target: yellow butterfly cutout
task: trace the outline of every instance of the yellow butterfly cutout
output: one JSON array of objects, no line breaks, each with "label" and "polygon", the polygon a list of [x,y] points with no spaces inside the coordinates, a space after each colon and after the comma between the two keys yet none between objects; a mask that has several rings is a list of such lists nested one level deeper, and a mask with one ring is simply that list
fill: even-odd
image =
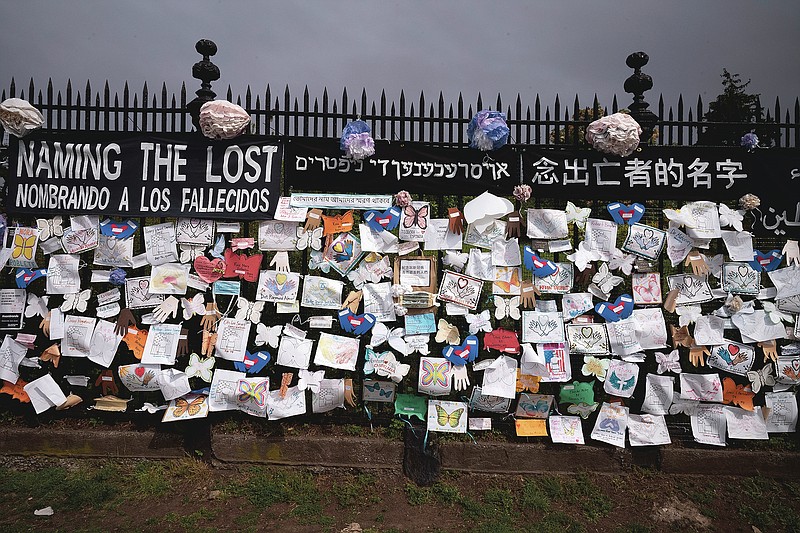
[{"label": "yellow butterfly cutout", "polygon": [[14,247],[11,256],[15,259],[21,256],[28,260],[32,260],[34,253],[34,249],[37,239],[36,235],[32,235],[26,238],[19,234],[15,234],[14,239]]}]

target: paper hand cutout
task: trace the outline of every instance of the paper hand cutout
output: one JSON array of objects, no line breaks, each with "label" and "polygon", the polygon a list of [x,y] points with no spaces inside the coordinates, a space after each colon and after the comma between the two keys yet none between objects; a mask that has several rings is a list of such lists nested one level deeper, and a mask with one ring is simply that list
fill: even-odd
[{"label": "paper hand cutout", "polygon": [[153,316],[157,321],[163,323],[169,318],[174,318],[177,316],[179,301],[175,296],[168,296],[161,304],[154,309]]},{"label": "paper hand cutout", "polygon": [[674,313],[676,310],[676,302],[678,297],[680,293],[680,288],[674,288],[668,292],[664,300],[663,307],[667,312]]},{"label": "paper hand cutout", "polygon": [[356,407],[356,402],[352,379],[348,378],[344,380],[344,398],[346,403],[352,407]]},{"label": "paper hand cutout", "polygon": [[466,365],[462,365],[460,366],[453,366],[452,369],[451,374],[453,385],[456,391],[460,391],[465,390],[471,384],[468,377]]},{"label": "paper hand cutout", "polygon": [[541,278],[549,276],[557,272],[559,267],[549,260],[540,258],[532,249],[531,247],[526,245],[524,248],[524,265],[526,269],[533,272],[536,276]]},{"label": "paper hand cutout", "polygon": [[271,266],[275,266],[275,270],[279,272],[283,272],[287,273],[290,272],[289,260],[288,251],[277,251],[269,265]]},{"label": "paper hand cutout", "polygon": [[691,266],[694,275],[705,275],[709,273],[709,268],[702,254],[697,249],[693,249],[688,254],[684,262],[684,266]]},{"label": "paper hand cutout", "polygon": [[271,355],[269,352],[263,351],[252,353],[246,350],[244,358],[241,362],[237,361],[233,363],[236,370],[243,371],[249,374],[255,374],[264,369],[271,359]]},{"label": "paper hand cutout", "polygon": [[322,209],[310,209],[307,214],[304,229],[307,233],[321,226],[322,222],[321,215],[322,217]]},{"label": "paper hand cutout", "polygon": [[477,358],[479,350],[479,342],[477,337],[473,335],[469,335],[461,345],[449,345],[442,349],[442,353],[445,359],[446,359],[455,366],[464,366],[468,362],[472,362]]},{"label": "paper hand cutout", "polygon": [[465,219],[463,215],[459,209],[454,207],[448,208],[448,221],[449,219],[448,230],[452,233],[458,235],[462,234],[464,230],[465,224]]},{"label": "paper hand cutout", "polygon": [[375,325],[376,321],[375,316],[369,313],[365,313],[360,315],[356,315],[349,309],[343,309],[339,314],[340,325],[345,332],[361,335],[367,332]]},{"label": "paper hand cutout", "polygon": [[789,239],[785,244],[782,250],[782,254],[786,257],[787,266],[800,265],[800,249],[798,246],[798,241],[796,240]]},{"label": "paper hand cutout", "polygon": [[677,348],[678,346],[682,346],[688,348],[694,344],[694,340],[690,334],[687,326],[675,327],[674,325],[670,325],[671,330],[672,344],[673,348]]},{"label": "paper hand cutout", "polygon": [[188,338],[188,328],[182,328],[180,332],[177,347],[176,355],[179,356],[185,355],[189,353]]},{"label": "paper hand cutout", "polygon": [[216,330],[217,325],[217,321],[221,318],[221,314],[218,309],[216,303],[207,303],[205,313],[202,318],[200,323],[204,331],[208,332],[212,332]]},{"label": "paper hand cutout", "polygon": [[347,297],[343,303],[341,309],[348,309],[354,314],[356,314],[359,306],[362,299],[362,291],[350,291]]},{"label": "paper hand cutout", "polygon": [[696,367],[705,366],[705,356],[709,356],[710,354],[708,347],[704,346],[700,346],[692,344],[690,348],[689,359],[691,364]]},{"label": "paper hand cutout", "polygon": [[202,336],[201,355],[206,357],[210,357],[213,355],[216,343],[217,337],[217,333],[213,333],[209,331],[204,329],[202,332]]},{"label": "paper hand cutout", "polygon": [[761,347],[764,353],[764,363],[771,361],[777,363],[778,354],[777,353],[777,344],[775,339],[771,340],[757,343],[758,346]]},{"label": "paper hand cutout", "polygon": [[279,387],[280,398],[285,399],[288,389],[293,377],[293,373],[283,373],[282,375],[280,389]]},{"label": "paper hand cutout", "polygon": [[101,372],[95,383],[96,387],[101,387],[101,393],[104,397],[110,394],[117,395],[119,392],[118,387],[114,381],[113,372],[111,369],[106,369]]},{"label": "paper hand cutout", "polygon": [[136,327],[137,325],[136,320],[134,316],[131,311],[127,308],[123,308],[120,312],[117,319],[115,331],[117,335],[126,335],[129,327]]},{"label": "paper hand cutout", "polygon": [[56,369],[58,367],[61,355],[59,346],[56,342],[43,351],[40,357],[40,361],[46,362],[50,361]]},{"label": "paper hand cutout", "polygon": [[506,227],[506,239],[516,238],[520,237],[521,227],[521,223],[522,219],[519,211],[513,211],[508,215]]},{"label": "paper hand cutout", "polygon": [[48,313],[40,322],[39,326],[42,331],[45,335],[49,337],[50,335],[50,322],[51,324],[50,312],[48,312]]},{"label": "paper hand cutout", "polygon": [[540,290],[535,285],[533,281],[522,281],[520,286],[521,296],[521,302],[524,308],[529,309],[535,308],[536,300],[536,295],[541,295]]}]

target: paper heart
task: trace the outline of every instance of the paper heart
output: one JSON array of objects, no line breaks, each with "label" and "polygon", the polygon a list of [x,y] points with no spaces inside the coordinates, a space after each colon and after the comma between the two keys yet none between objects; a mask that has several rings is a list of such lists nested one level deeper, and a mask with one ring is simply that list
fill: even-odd
[{"label": "paper heart", "polygon": [[242,362],[237,361],[233,363],[237,370],[251,374],[259,373],[271,360],[271,353],[264,351],[260,351],[252,354],[248,351],[245,351],[245,356]]},{"label": "paper heart", "polygon": [[221,279],[225,272],[226,268],[225,262],[220,259],[216,259],[211,260],[204,256],[198,256],[194,262],[194,268],[198,276],[204,281],[208,283],[213,283]]},{"label": "paper heart", "polygon": [[363,334],[369,331],[376,324],[376,319],[374,315],[369,313],[365,313],[360,315],[353,314],[347,307],[339,312],[339,318],[340,324],[343,330],[349,333],[355,333],[357,336]]},{"label": "paper heart", "polygon": [[734,356],[739,352],[739,347],[735,345],[731,344],[729,344],[727,348],[729,353]]},{"label": "paper heart", "polygon": [[780,250],[775,249],[768,252],[762,252],[758,250],[753,250],[753,260],[749,262],[749,265],[757,272],[763,271],[770,272],[778,268],[782,260],[783,256]]},{"label": "paper heart", "polygon": [[27,287],[31,282],[47,275],[47,269],[41,269],[33,270],[25,268],[18,268],[15,275],[17,287],[23,289]]},{"label": "paper heart", "polygon": [[275,279],[278,285],[283,285],[286,281],[288,276],[284,273],[279,273],[275,275]]},{"label": "paper heart", "polygon": [[634,304],[633,299],[630,295],[626,294],[619,296],[613,304],[609,302],[601,302],[595,306],[595,311],[606,320],[610,322],[615,322],[629,317],[632,313]]},{"label": "paper heart", "polygon": [[466,337],[463,343],[455,346],[449,345],[442,349],[442,354],[448,361],[457,366],[463,366],[468,362],[474,361],[477,357],[479,349],[479,342],[477,336],[471,335]]},{"label": "paper heart", "polygon": [[374,210],[370,210],[365,213],[364,219],[369,227],[376,231],[393,230],[399,225],[401,214],[400,207],[394,206],[382,212]]},{"label": "paper heart", "polygon": [[130,220],[122,222],[115,222],[108,220],[100,222],[100,232],[104,235],[119,239],[123,239],[131,236],[138,228],[138,224]]},{"label": "paper heart", "polygon": [[638,203],[631,204],[630,206],[617,202],[607,205],[607,209],[616,223],[622,225],[632,225],[638,222],[644,214],[645,210],[644,206]]},{"label": "paper heart", "polygon": [[524,264],[527,269],[533,272],[536,277],[543,278],[549,276],[557,272],[559,267],[554,263],[552,261],[540,258],[527,244],[524,249]]}]

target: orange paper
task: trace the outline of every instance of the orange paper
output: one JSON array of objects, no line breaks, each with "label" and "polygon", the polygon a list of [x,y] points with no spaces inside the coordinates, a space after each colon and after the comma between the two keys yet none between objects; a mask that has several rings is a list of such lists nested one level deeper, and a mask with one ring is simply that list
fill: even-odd
[{"label": "orange paper", "polygon": [[516,431],[517,436],[536,437],[548,435],[546,423],[546,419],[521,419],[515,421]]},{"label": "orange paper", "polygon": [[138,360],[141,360],[146,342],[148,333],[148,330],[140,329],[133,327],[128,327],[127,329],[128,333],[122,339]]},{"label": "orange paper", "polygon": [[723,387],[723,403],[737,405],[744,409],[751,411],[754,411],[753,400],[754,394],[751,390],[752,387],[734,383],[736,382],[730,377],[726,377],[722,379]]},{"label": "orange paper", "polygon": [[324,232],[324,235],[333,235],[333,234],[349,232],[353,229],[354,222],[353,213],[352,211],[348,211],[341,215],[330,216],[322,215]]},{"label": "orange paper", "polygon": [[3,381],[3,385],[0,389],[0,394],[9,394],[12,398],[24,403],[30,403],[30,399],[27,393],[24,391],[24,387],[28,383],[19,378],[17,383],[13,384],[7,381]]}]

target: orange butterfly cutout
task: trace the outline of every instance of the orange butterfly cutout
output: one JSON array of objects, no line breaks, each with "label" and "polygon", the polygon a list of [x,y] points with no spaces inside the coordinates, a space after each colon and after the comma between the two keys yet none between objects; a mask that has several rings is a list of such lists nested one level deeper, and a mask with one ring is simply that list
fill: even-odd
[{"label": "orange butterfly cutout", "polygon": [[729,377],[725,377],[722,381],[723,385],[723,403],[728,404],[737,405],[747,410],[752,411],[754,410],[753,401],[755,394],[751,391],[751,387],[735,383],[733,379]]},{"label": "orange butterfly cutout", "polygon": [[517,371],[516,392],[528,391],[534,393],[538,393],[541,377],[539,376],[535,376],[522,373],[518,367]]},{"label": "orange butterfly cutout", "polygon": [[129,327],[126,334],[122,339],[138,360],[141,360],[147,339],[148,330],[135,328],[136,327]]},{"label": "orange butterfly cutout", "polygon": [[509,282],[503,281],[495,281],[494,284],[503,290],[507,295],[512,293],[512,288],[516,288],[520,287],[519,273],[520,269],[515,267],[512,272],[511,278]]},{"label": "orange butterfly cutout", "polygon": [[24,386],[28,384],[20,378],[15,385],[7,381],[3,381],[3,385],[0,389],[0,394],[9,394],[12,398],[24,403],[30,403],[30,399],[28,395],[24,390]]},{"label": "orange butterfly cutout", "polygon": [[59,345],[55,343],[44,350],[41,355],[40,358],[41,361],[50,361],[56,369],[58,367],[61,355]]},{"label": "orange butterfly cutout", "polygon": [[352,210],[340,215],[330,216],[322,215],[323,223],[323,235],[332,235],[338,233],[348,232],[352,230],[354,223],[353,212]]},{"label": "orange butterfly cutout", "polygon": [[179,398],[175,400],[175,406],[173,412],[173,416],[177,418],[182,416],[187,412],[190,417],[198,414],[202,409],[204,403],[207,399],[207,396],[201,395],[189,402],[184,398]]}]

